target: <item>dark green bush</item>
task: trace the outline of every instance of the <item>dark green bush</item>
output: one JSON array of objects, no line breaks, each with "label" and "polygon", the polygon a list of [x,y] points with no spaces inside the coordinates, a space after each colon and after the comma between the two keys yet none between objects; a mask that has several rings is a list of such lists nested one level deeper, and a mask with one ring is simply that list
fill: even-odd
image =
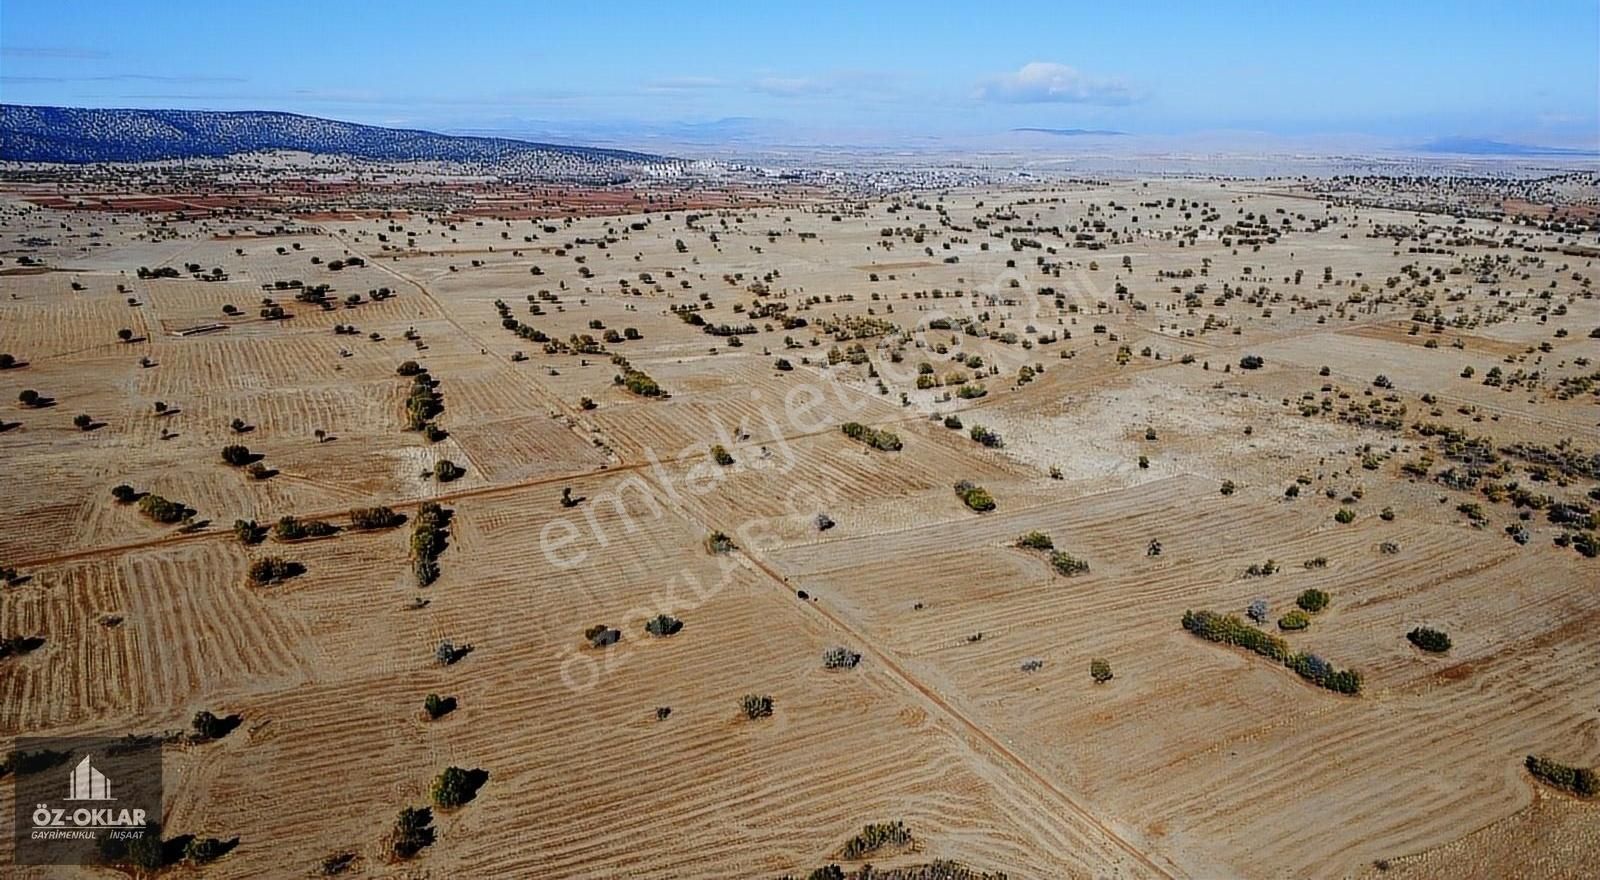
[{"label": "dark green bush", "polygon": [[1317,613],[1326,608],[1330,602],[1329,594],[1319,589],[1311,588],[1303,591],[1296,599],[1296,603],[1299,608],[1311,613]]},{"label": "dark green bush", "polygon": [[1533,776],[1548,784],[1579,796],[1589,798],[1600,794],[1600,782],[1594,769],[1568,766],[1546,758],[1530,755],[1525,758],[1525,766]]},{"label": "dark green bush", "polygon": [[962,481],[955,484],[955,492],[968,507],[977,512],[987,512],[995,509],[996,504],[993,498],[986,490],[967,481]]},{"label": "dark green bush", "polygon": [[1047,535],[1038,531],[1031,531],[1019,537],[1016,542],[1017,548],[1048,551],[1053,549],[1053,540]]},{"label": "dark green bush", "polygon": [[359,508],[351,511],[351,527],[360,530],[372,530],[396,527],[405,521],[405,516],[386,506],[368,508]]},{"label": "dark green bush", "polygon": [[863,858],[883,848],[909,846],[914,839],[902,821],[897,820],[892,822],[868,824],[856,835],[846,842],[840,854],[844,860],[855,860]]},{"label": "dark green bush", "polygon": [[665,637],[673,635],[680,631],[683,625],[680,620],[665,614],[660,614],[646,622],[645,628],[649,634],[659,637]]},{"label": "dark green bush", "polygon": [[1418,627],[1408,633],[1407,638],[1412,644],[1423,650],[1436,653],[1441,653],[1449,650],[1452,645],[1450,638],[1446,633],[1426,627]]}]

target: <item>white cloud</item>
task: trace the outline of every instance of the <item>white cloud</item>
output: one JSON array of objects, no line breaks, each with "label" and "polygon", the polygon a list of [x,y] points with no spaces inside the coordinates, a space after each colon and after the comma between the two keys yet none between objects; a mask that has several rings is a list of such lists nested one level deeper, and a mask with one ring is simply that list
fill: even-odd
[{"label": "white cloud", "polygon": [[1119,79],[1088,77],[1073,67],[1059,63],[1034,61],[1026,64],[1017,71],[992,78],[979,84],[977,95],[984,100],[1005,103],[1073,103],[1115,106],[1133,103],[1138,97],[1131,86]]},{"label": "white cloud", "polygon": [[646,91],[658,92],[677,91],[690,91],[723,88],[728,84],[717,78],[701,76],[681,76],[661,79],[653,81],[645,86]]},{"label": "white cloud", "polygon": [[784,97],[791,97],[826,93],[834,90],[835,85],[830,82],[807,77],[768,77],[758,78],[751,86],[756,91],[770,95]]}]

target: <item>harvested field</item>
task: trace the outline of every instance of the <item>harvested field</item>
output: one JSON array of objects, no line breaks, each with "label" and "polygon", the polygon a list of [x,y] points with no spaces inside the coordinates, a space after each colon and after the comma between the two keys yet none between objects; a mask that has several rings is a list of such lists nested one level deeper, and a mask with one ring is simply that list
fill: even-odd
[{"label": "harvested field", "polygon": [[[1307,187],[1175,179],[845,198],[814,188],[517,185],[410,171],[374,180],[276,178],[218,193],[180,175],[126,185],[8,184],[0,198],[0,350],[19,363],[0,372],[0,565],[19,569],[0,606],[0,636],[44,640],[0,662],[0,741],[41,734],[178,732],[201,710],[240,715],[239,727],[216,741],[166,743],[166,830],[240,840],[205,876],[309,875],[339,852],[370,876],[781,877],[831,863],[866,823],[904,821],[914,844],[870,858],[881,869],[950,861],[1015,878],[1591,876],[1599,831],[1591,806],[1534,781],[1521,762],[1534,753],[1586,768],[1600,763],[1600,595],[1592,549],[1600,500],[1600,382],[1593,266],[1552,248],[1561,233],[1499,219],[1357,205]],[[428,804],[430,781],[448,765],[488,772],[471,802],[434,813],[435,843],[399,861],[382,843],[399,810]],[[1261,624],[1302,667],[1184,631],[1185,611],[1244,615],[1260,599]],[[1277,626],[1307,589],[1328,594],[1303,629]],[[323,538],[272,532],[285,516],[337,527]],[[1448,651],[1427,654],[1405,636],[1423,626],[1449,633]],[[140,510],[145,492],[186,506],[164,523]],[[1360,673],[1359,694],[1330,689],[1320,665]],[[404,520],[361,531],[358,511],[377,506]],[[17,876],[95,876],[93,869],[17,868]],[[455,698],[454,709],[429,720],[427,695]],[[655,636],[645,626],[664,613],[682,629]]]}]

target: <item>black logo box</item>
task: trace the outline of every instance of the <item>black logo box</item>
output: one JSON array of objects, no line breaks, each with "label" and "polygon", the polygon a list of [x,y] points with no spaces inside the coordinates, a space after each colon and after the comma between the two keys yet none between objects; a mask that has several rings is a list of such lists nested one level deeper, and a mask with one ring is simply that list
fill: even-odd
[{"label": "black logo box", "polygon": [[157,737],[18,737],[6,758],[5,775],[12,789],[13,864],[20,865],[135,864],[164,857],[159,825],[162,815],[162,741]]}]

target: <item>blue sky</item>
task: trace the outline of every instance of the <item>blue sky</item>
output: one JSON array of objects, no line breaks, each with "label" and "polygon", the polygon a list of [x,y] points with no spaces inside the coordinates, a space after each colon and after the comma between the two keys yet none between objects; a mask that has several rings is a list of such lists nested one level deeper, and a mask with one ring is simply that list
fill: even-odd
[{"label": "blue sky", "polygon": [[1564,145],[1600,143],[1600,1],[1516,3],[1458,2],[1042,3],[828,2],[710,4],[525,2],[188,2],[124,3],[5,0],[0,7],[0,98],[16,103],[214,109],[280,109],[369,123],[453,130],[507,129],[550,123],[618,128],[754,118],[766,126],[824,137],[865,133],[907,138],[986,134],[1017,127],[1102,128],[1157,135],[1249,130],[1280,135],[1368,135],[1398,141],[1457,135]]}]

